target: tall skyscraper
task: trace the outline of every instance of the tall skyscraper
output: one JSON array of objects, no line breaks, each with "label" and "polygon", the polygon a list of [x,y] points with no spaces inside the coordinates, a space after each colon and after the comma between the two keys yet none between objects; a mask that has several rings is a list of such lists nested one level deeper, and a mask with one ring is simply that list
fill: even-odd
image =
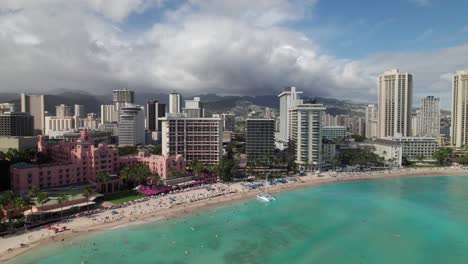
[{"label": "tall skyscraper", "polygon": [[256,160],[263,161],[268,161],[273,154],[275,147],[275,138],[274,134],[275,130],[275,119],[257,118],[248,118],[246,121],[246,156],[248,162],[252,162]]},{"label": "tall skyscraper", "polygon": [[101,105],[101,124],[116,122],[118,121],[118,113],[116,110],[114,105]]},{"label": "tall skyscraper", "polygon": [[42,132],[44,130],[45,114],[45,99],[44,95],[28,95],[22,92],[21,97],[21,112],[25,112],[31,114],[34,118],[34,129]]},{"label": "tall skyscraper", "polygon": [[468,145],[468,117],[466,114],[468,111],[468,69],[459,71],[453,76],[452,87],[452,111],[451,134],[451,142],[453,146],[460,148]]},{"label": "tall skyscraper", "polygon": [[326,109],[322,104],[310,103],[304,103],[299,100],[296,105],[289,109],[289,134],[290,136],[289,141],[295,160],[295,162],[301,170],[318,169],[320,168],[322,151],[322,121],[321,116]]},{"label": "tall skyscraper", "polygon": [[161,129],[161,118],[165,117],[166,105],[158,102],[159,101],[148,101],[148,102],[146,106],[146,127],[148,130],[153,132],[162,130]]},{"label": "tall skyscraper", "polygon": [[144,107],[137,105],[128,104],[120,108],[119,121],[119,146],[134,146],[140,144],[145,144],[145,121]]},{"label": "tall skyscraper", "polygon": [[292,86],[290,87],[286,87],[283,92],[278,95],[280,102],[280,109],[279,138],[282,142],[287,143],[289,138],[289,116],[288,112],[289,108],[295,106],[300,98],[300,94],[304,93],[301,91],[296,91],[296,87]]},{"label": "tall skyscraper", "polygon": [[86,116],[85,109],[83,105],[81,105],[75,104],[74,107],[74,116],[81,118],[85,118]]},{"label": "tall skyscraper", "polygon": [[56,117],[58,118],[62,118],[72,116],[72,111],[71,107],[63,104],[62,104],[58,106],[55,106],[56,112]]},{"label": "tall skyscraper", "polygon": [[428,96],[421,99],[421,105],[419,121],[419,125],[417,133],[418,136],[432,137],[436,137],[440,136],[440,99],[433,96]]},{"label": "tall skyscraper", "polygon": [[116,111],[119,111],[121,107],[125,106],[127,104],[134,104],[135,102],[134,93],[135,92],[128,89],[121,89],[117,90],[113,90],[113,102]]},{"label": "tall skyscraper", "polygon": [[179,93],[173,92],[169,94],[169,113],[172,114],[176,114],[181,113],[181,96]]},{"label": "tall skyscraper", "polygon": [[398,69],[395,69],[384,72],[379,78],[378,84],[379,88],[378,92],[379,102],[378,101],[379,116],[378,120],[379,124],[379,138],[398,136],[406,137],[411,135],[411,124],[412,102],[412,75],[409,73],[401,73]]},{"label": "tall skyscraper", "polygon": [[368,138],[374,138],[378,136],[378,113],[376,105],[372,104],[369,104],[366,108],[366,128],[365,137]]},{"label": "tall skyscraper", "polygon": [[195,118],[204,117],[204,110],[203,105],[200,99],[200,97],[194,97],[193,100],[185,100],[185,106],[182,110],[182,111],[186,116],[187,117],[193,117]]}]

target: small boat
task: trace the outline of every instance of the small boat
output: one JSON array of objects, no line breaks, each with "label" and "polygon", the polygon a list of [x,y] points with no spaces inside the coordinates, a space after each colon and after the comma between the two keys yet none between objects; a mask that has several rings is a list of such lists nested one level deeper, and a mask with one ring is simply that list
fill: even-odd
[{"label": "small boat", "polygon": [[261,201],[268,202],[275,201],[276,199],[271,195],[267,193],[263,193],[265,194],[261,194],[257,195],[257,199]]},{"label": "small boat", "polygon": [[269,202],[277,200],[272,196],[272,195],[267,192],[268,180],[268,174],[265,180],[265,189],[263,193],[257,195],[257,199],[263,202]]}]

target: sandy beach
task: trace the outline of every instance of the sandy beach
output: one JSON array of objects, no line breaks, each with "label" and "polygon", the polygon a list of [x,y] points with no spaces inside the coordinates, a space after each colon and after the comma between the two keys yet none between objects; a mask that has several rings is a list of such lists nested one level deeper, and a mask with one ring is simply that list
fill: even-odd
[{"label": "sandy beach", "polygon": [[[0,261],[5,262],[34,248],[52,243],[66,243],[73,238],[84,234],[125,227],[158,221],[163,221],[191,214],[201,213],[206,209],[252,198],[262,191],[248,188],[252,183],[237,183],[229,184],[217,183],[198,188],[194,188],[190,190],[151,198],[119,208],[110,210],[103,210],[90,215],[73,218],[65,222],[61,222],[53,225],[60,227],[65,226],[70,230],[57,234],[43,227],[10,236],[0,238]],[[407,177],[452,176],[463,176],[468,175],[468,169],[456,167],[441,168],[401,169],[389,171],[365,172],[345,172],[341,173],[331,172],[323,172],[320,176],[312,175],[301,177],[296,181],[269,186],[268,191],[272,193],[293,190],[323,184],[339,182]]]}]

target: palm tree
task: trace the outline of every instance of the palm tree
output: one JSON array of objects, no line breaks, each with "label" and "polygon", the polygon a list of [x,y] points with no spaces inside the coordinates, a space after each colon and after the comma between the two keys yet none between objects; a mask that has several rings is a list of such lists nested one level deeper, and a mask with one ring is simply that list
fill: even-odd
[{"label": "palm tree", "polygon": [[150,177],[151,181],[151,183],[152,185],[159,182],[160,178],[160,177],[157,172],[153,172],[155,173],[151,173],[149,177]]},{"label": "palm tree", "polygon": [[[103,186],[106,187],[108,182],[112,179],[111,178],[109,174],[105,171],[100,171],[96,173],[95,178],[97,183],[100,183],[101,191],[102,192],[104,188],[102,188]],[[106,190],[107,193],[107,188],[105,188]]]},{"label": "palm tree", "polygon": [[32,186],[28,193],[28,196],[31,198],[36,198],[40,191],[40,189],[36,186]]},{"label": "palm tree", "polygon": [[50,200],[48,194],[45,192],[39,192],[36,199],[37,203],[41,205],[41,219],[42,221],[43,213],[43,205],[46,203]]},{"label": "palm tree", "polygon": [[88,187],[86,187],[83,192],[82,195],[85,197],[87,206],[87,211],[89,211],[89,200],[90,196],[94,193],[93,192],[92,188]]},{"label": "palm tree", "polygon": [[[31,212],[31,216],[32,214],[32,210],[34,208],[32,207],[36,205],[35,200],[30,196],[24,196],[23,198],[22,196],[23,204],[24,206],[29,208]],[[26,216],[26,220],[28,220],[27,218]]]},{"label": "palm tree", "polygon": [[119,174],[127,185],[128,185],[128,182],[131,181],[131,169],[128,167],[126,166],[120,170]]},{"label": "palm tree", "polygon": [[199,174],[203,169],[203,164],[202,166],[201,162],[196,159],[192,161],[191,166],[192,170],[195,174]]},{"label": "palm tree", "polygon": [[6,191],[0,195],[0,207],[7,212],[9,220],[11,219],[11,213],[8,212],[14,209],[14,201],[16,196],[14,192],[10,191]]},{"label": "palm tree", "polygon": [[63,207],[63,203],[67,202],[69,199],[69,195],[64,193],[62,193],[62,195],[61,193],[57,199],[57,203],[58,202],[61,209],[60,212],[60,216],[62,219],[63,209],[62,211]]},{"label": "palm tree", "polygon": [[15,213],[18,209],[21,209],[25,207],[26,206],[24,201],[22,197],[15,197],[13,201],[14,209]]},{"label": "palm tree", "polygon": [[[14,201],[15,211],[19,209],[21,209],[25,207],[31,208],[31,214],[32,212],[32,205],[34,205],[34,203],[32,199],[30,197],[26,196],[24,197],[16,197]],[[26,228],[27,217],[23,214],[25,219],[25,222],[24,227]]]}]

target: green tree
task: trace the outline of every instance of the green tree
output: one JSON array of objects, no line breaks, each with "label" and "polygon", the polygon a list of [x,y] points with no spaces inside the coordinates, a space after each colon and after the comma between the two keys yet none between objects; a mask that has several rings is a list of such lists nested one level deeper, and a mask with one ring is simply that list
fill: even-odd
[{"label": "green tree", "polygon": [[436,151],[433,153],[433,157],[437,162],[440,165],[444,165],[448,164],[449,158],[451,154],[452,156],[453,150],[450,148],[440,148],[440,149]]},{"label": "green tree", "polygon": [[[108,171],[98,171],[95,176],[95,178],[96,182],[100,184],[101,190],[102,191],[105,189],[107,193],[107,184],[110,180],[111,182],[111,176],[106,172]],[[103,188],[104,187],[106,188]]]},{"label": "green tree", "polygon": [[[15,211],[23,208],[27,208],[31,210],[31,214],[32,212],[32,207],[34,204],[34,202],[32,198],[28,196],[23,196],[25,197],[17,197],[14,199],[14,203]],[[25,221],[25,226],[26,228],[26,223],[28,220],[28,219],[25,213],[24,215]]]},{"label": "green tree", "polygon": [[83,191],[83,193],[82,194],[86,201],[87,209],[88,212],[89,210],[89,200],[91,196],[94,192],[92,188],[90,187],[86,187]]},{"label": "green tree", "polygon": [[191,165],[192,171],[196,174],[198,174],[203,170],[203,166],[201,162],[195,159],[195,160],[192,161]]},{"label": "green tree", "polygon": [[464,165],[468,165],[468,155],[465,155],[463,156],[458,159],[458,163]]},{"label": "green tree", "polygon": [[158,184],[159,180],[160,182],[160,177],[158,173],[151,173],[150,177],[149,175],[151,182],[152,186],[154,184]]},{"label": "green tree", "polygon": [[26,207],[27,206],[23,198],[21,197],[16,197],[13,202],[14,207],[14,211],[16,211]]},{"label": "green tree", "polygon": [[217,172],[221,180],[228,182],[233,180],[233,178],[237,178],[238,176],[238,167],[235,161],[231,159],[224,158],[222,159],[221,159],[217,167]]},{"label": "green tree", "polygon": [[40,189],[36,186],[32,186],[28,193],[28,195],[30,198],[34,198],[37,197],[38,193],[39,195]]},{"label": "green tree", "polygon": [[14,192],[10,191],[5,191],[7,192],[3,192],[0,196],[0,206],[2,210],[6,211],[8,216],[8,220],[10,221],[13,215],[12,213],[15,209],[15,204],[14,204],[16,196],[16,195]]},{"label": "green tree", "polygon": [[384,161],[379,156],[371,151],[371,149],[367,148],[360,148],[356,149],[352,149],[344,151],[337,155],[337,160],[340,165],[350,166],[361,165],[366,166],[371,165],[380,164]]},{"label": "green tree", "polygon": [[69,201],[69,195],[64,193],[63,193],[58,196],[57,201],[60,207],[60,215],[61,219],[63,215],[63,204],[68,201]]},{"label": "green tree", "polygon": [[160,145],[154,145],[156,146],[152,146],[150,149],[150,153],[154,155],[162,155],[162,146]]},{"label": "green tree", "polygon": [[[159,181],[159,175],[156,174],[151,171],[147,165],[143,164],[137,164],[137,165],[130,167],[125,167],[121,169],[119,173],[123,180],[124,180],[128,187],[134,187],[137,185],[143,184],[147,183],[148,179],[152,181],[152,182],[157,181]],[[169,174],[173,173],[171,168],[168,173]]]},{"label": "green tree", "polygon": [[44,204],[48,202],[50,200],[48,194],[45,192],[39,192],[36,197],[36,200],[39,205],[41,205],[41,220],[43,217],[43,208]]},{"label": "green tree", "polygon": [[119,175],[121,176],[123,181],[128,185],[131,181],[132,180],[131,177],[131,172],[130,167],[126,166],[124,167],[119,171]]},{"label": "green tree", "polygon": [[119,153],[120,156],[126,156],[133,155],[138,153],[138,148],[135,146],[119,146],[121,147],[117,147],[117,149]]}]

